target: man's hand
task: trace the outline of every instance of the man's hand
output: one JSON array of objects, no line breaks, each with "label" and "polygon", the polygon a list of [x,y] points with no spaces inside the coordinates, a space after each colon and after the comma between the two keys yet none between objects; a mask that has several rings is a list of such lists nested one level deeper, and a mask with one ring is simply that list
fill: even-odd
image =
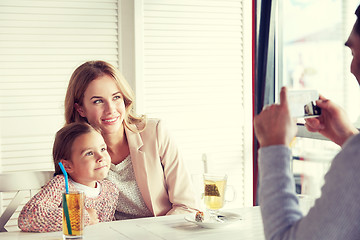
[{"label": "man's hand", "polygon": [[280,94],[280,104],[274,104],[270,106],[265,107],[261,113],[254,118],[254,123],[255,133],[261,147],[269,146],[274,145],[284,145],[289,146],[290,142],[295,136],[297,131],[296,120],[291,117],[288,105],[287,98],[287,91],[286,87],[282,87]]},{"label": "man's hand", "polygon": [[316,104],[321,108],[321,115],[316,118],[309,118],[304,121],[306,121],[305,125],[308,131],[313,132],[318,132],[332,141],[341,146],[342,146],[347,139],[353,135],[358,133],[358,130],[352,125],[345,112],[342,108],[331,101],[327,99],[320,95],[320,100],[317,100]]}]

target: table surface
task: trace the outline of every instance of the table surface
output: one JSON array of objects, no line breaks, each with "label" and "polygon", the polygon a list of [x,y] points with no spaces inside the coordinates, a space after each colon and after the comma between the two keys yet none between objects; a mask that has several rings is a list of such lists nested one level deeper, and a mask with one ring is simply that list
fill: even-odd
[{"label": "table surface", "polygon": [[[210,229],[200,227],[193,223],[189,222],[184,219],[185,215],[176,215],[134,219],[101,223],[86,227],[84,231],[84,240],[106,239],[133,240],[144,239],[151,240],[202,239],[207,240],[234,239],[261,240],[265,239],[263,231],[263,226],[259,207],[251,207],[249,208],[242,208],[227,210],[235,213],[241,215],[241,220],[232,223],[222,228]],[[58,240],[62,239],[62,232],[38,233],[18,232],[0,233],[0,240],[12,240],[30,240],[41,239],[48,240]]]}]

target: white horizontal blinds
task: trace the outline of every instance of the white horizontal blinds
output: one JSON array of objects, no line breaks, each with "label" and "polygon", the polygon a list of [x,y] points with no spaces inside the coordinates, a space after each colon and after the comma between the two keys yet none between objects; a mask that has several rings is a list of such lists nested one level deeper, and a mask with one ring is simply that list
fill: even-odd
[{"label": "white horizontal blinds", "polygon": [[43,0],[32,1],[8,0],[0,0],[0,7],[0,144],[0,171],[4,172],[26,170],[44,170],[53,169],[52,156],[52,146],[55,133],[64,123],[64,101],[67,84],[74,69],[85,61],[99,59],[104,60],[118,66],[118,4],[116,0],[55,0],[51,1]]},{"label": "white horizontal blinds", "polygon": [[0,92],[2,152],[1,159],[2,171],[15,171],[19,169],[33,169],[46,168],[41,162],[50,162],[49,155],[54,134],[63,123],[63,108],[64,96],[69,78],[74,68],[84,61],[95,59],[103,59],[117,65],[118,58],[117,41],[117,1],[26,1],[9,1],[0,1]]},{"label": "white horizontal blinds", "polygon": [[244,91],[251,95],[251,88],[244,89],[243,64],[243,6],[242,1],[230,0],[144,0],[143,11],[143,98],[144,106],[143,111],[150,117],[161,118],[165,120],[180,147],[192,174],[198,174],[203,172],[202,154],[207,153],[209,164],[209,171],[216,172],[226,172],[229,176],[229,183],[235,186],[238,196],[235,205],[239,206],[244,205],[244,168],[245,164],[244,153],[244,124],[245,118],[251,118],[251,112],[244,112]]}]

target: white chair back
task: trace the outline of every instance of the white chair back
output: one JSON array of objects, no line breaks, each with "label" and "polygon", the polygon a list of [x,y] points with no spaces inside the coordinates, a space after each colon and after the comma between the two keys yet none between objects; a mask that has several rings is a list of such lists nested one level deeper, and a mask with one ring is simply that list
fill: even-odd
[{"label": "white chair back", "polygon": [[5,226],[18,207],[29,191],[34,190],[38,190],[48,182],[53,176],[54,172],[52,171],[34,171],[32,172],[29,171],[25,172],[0,173],[0,192],[16,192],[15,196],[4,211],[0,217],[0,232],[7,232]]}]

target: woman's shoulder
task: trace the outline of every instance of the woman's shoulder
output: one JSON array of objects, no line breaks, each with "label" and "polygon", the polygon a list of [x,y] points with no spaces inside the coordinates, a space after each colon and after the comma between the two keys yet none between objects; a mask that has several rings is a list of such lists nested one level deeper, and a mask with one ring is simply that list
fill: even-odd
[{"label": "woman's shoulder", "polygon": [[167,145],[171,138],[172,139],[173,139],[171,133],[169,130],[165,121],[161,119],[153,118],[154,119],[149,119],[148,122],[147,126],[144,131],[140,132],[141,137],[144,143],[146,142],[148,143],[149,141],[155,143],[162,145]]},{"label": "woman's shoulder", "polygon": [[163,122],[161,119],[155,118],[148,118],[146,124],[146,128],[144,129],[148,128],[152,129],[157,127],[157,126]]},{"label": "woman's shoulder", "polygon": [[144,129],[140,134],[152,134],[156,132],[160,124],[161,126],[163,121],[157,118],[148,118],[146,121],[146,125]]}]

